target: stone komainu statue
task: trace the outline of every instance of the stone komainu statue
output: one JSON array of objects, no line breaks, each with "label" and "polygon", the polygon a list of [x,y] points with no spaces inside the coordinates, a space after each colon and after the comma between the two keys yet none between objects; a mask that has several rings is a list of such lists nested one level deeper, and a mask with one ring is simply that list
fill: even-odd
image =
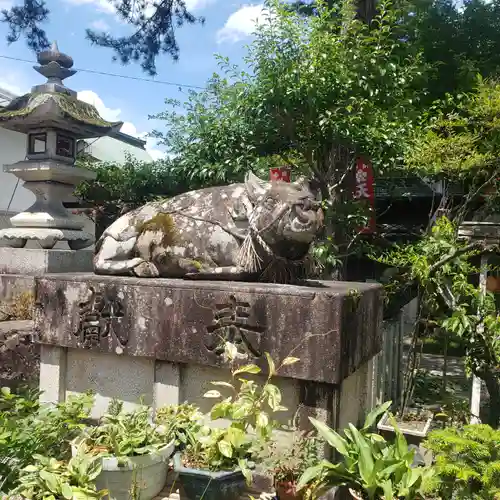
[{"label": "stone komainu statue", "polygon": [[94,266],[96,274],[136,276],[140,277],[199,278],[264,281],[286,283],[303,278],[309,247],[323,225],[323,213],[307,182],[301,180],[294,183],[278,182],[264,182],[250,172],[244,183],[198,190],[179,195],[165,201],[149,203],[120,217],[105,231],[97,242]]}]

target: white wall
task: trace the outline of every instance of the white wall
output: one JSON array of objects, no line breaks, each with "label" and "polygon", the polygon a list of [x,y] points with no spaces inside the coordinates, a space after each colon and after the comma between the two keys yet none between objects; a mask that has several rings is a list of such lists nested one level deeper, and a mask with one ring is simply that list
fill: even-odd
[{"label": "white wall", "polygon": [[[16,190],[15,190],[17,179],[13,174],[3,172],[3,165],[15,163],[24,159],[26,152],[26,135],[1,128],[0,129],[0,215],[4,214],[6,210],[17,213],[29,207],[35,200],[35,196],[29,191],[22,187],[22,181],[20,181]],[[9,201],[14,193],[14,197],[9,209]]]},{"label": "white wall", "polygon": [[96,140],[94,139],[90,139],[86,141],[90,144],[87,150],[91,155],[103,161],[109,161],[123,163],[126,161],[126,154],[131,155],[140,161],[151,161],[152,159],[147,151],[117,140],[111,137],[103,137]]}]

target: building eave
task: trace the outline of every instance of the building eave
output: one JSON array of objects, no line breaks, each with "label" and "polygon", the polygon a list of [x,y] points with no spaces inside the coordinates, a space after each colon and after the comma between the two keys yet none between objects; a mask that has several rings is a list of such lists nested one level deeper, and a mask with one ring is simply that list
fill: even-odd
[{"label": "building eave", "polygon": [[145,150],[146,141],[133,136],[131,136],[120,131],[111,131],[107,136],[141,149]]}]

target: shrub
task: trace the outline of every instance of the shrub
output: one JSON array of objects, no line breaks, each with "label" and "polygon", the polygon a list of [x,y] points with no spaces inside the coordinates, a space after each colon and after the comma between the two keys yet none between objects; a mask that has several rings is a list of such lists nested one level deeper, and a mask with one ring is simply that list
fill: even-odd
[{"label": "shrub", "polygon": [[47,406],[41,405],[38,401],[40,393],[36,391],[30,391],[19,394],[14,394],[7,388],[2,388],[0,392],[0,491],[12,491],[18,484],[20,470],[31,464],[35,455],[42,455],[59,460],[69,460],[71,453],[70,441],[76,437],[84,427],[83,420],[89,417],[94,398],[89,393],[78,397],[71,397],[65,402]]},{"label": "shrub", "polygon": [[438,484],[437,491],[443,499],[462,498],[472,500],[490,500],[500,498],[500,431],[483,424],[471,424],[459,429],[450,427],[442,430],[437,430],[430,433],[424,445],[435,453],[436,470],[440,480]]}]

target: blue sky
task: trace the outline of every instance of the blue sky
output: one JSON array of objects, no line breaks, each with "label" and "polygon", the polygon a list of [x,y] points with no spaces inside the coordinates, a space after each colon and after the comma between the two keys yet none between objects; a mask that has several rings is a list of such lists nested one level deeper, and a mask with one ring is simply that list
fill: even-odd
[{"label": "blue sky", "polygon": [[[177,30],[177,37],[180,48],[180,61],[172,62],[168,56],[161,56],[157,62],[157,80],[202,86],[216,69],[214,53],[220,53],[239,63],[244,53],[245,44],[249,42],[256,20],[261,13],[262,5],[259,1],[215,0],[185,0],[193,13],[207,18],[204,26],[187,25]],[[150,79],[138,65],[123,66],[112,62],[112,52],[107,49],[91,46],[85,38],[85,29],[89,27],[108,30],[115,34],[126,33],[129,28],[119,22],[107,0],[46,0],[51,12],[50,23],[45,26],[49,39],[57,40],[60,50],[72,56],[75,62],[75,67]],[[81,93],[79,97],[95,104],[105,118],[127,122],[122,131],[140,136],[160,125],[148,120],[148,116],[164,109],[165,97],[182,99],[183,95],[176,86],[172,86],[80,72],[66,81],[69,87]],[[32,68],[30,64],[0,58],[0,86],[16,93],[28,92],[31,86],[44,80]],[[36,58],[21,40],[9,46],[5,40],[7,29],[0,24],[0,55],[32,60]],[[154,156],[160,154],[150,139],[147,147]],[[0,0],[0,9],[9,6],[17,0]]]}]

